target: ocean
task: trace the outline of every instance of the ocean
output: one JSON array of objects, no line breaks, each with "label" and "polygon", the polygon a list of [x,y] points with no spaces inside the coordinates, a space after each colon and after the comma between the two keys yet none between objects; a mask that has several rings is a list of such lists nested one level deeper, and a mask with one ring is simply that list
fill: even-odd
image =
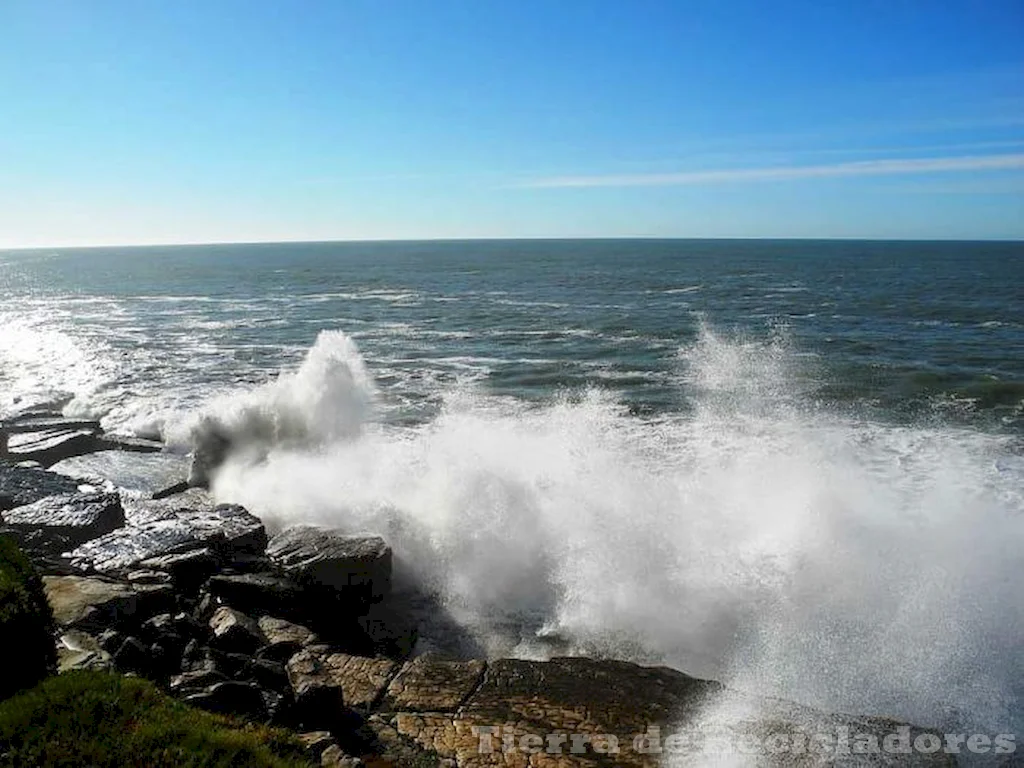
[{"label": "ocean", "polygon": [[926,724],[1020,729],[1024,705],[1024,605],[1018,583],[1024,571],[1024,244],[987,242],[569,240],[278,244],[0,251],[0,417],[37,403],[60,401],[67,416],[100,418],[108,430],[166,440],[166,456],[105,454],[64,463],[67,471],[104,474],[140,494],[181,478],[192,439],[213,428],[231,434],[239,448],[215,480],[216,497],[244,504],[274,527],[301,521],[382,533],[393,544],[399,567],[433,592],[487,653],[539,657],[556,653],[589,653],[670,665],[748,690],[835,710],[905,717]]}]

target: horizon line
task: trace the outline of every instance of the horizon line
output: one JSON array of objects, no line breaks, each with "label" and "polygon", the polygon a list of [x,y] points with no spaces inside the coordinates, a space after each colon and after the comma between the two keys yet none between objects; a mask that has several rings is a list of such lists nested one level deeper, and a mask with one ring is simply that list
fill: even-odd
[{"label": "horizon line", "polygon": [[0,246],[0,253],[51,250],[88,250],[118,248],[158,248],[234,246],[399,243],[509,242],[526,241],[736,241],[797,242],[859,242],[954,243],[1024,243],[1024,237],[891,237],[845,236],[705,236],[622,235],[596,236],[503,236],[360,238],[189,241],[181,242],[107,243],[86,245],[60,244],[13,246]]}]

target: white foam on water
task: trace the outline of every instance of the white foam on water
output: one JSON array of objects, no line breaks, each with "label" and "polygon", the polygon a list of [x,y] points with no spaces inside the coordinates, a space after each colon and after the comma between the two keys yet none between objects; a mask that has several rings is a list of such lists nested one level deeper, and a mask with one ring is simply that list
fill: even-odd
[{"label": "white foam on water", "polygon": [[67,416],[79,418],[97,418],[106,413],[109,406],[97,395],[117,378],[121,367],[109,349],[74,334],[54,323],[52,309],[27,311],[0,311],[0,387],[4,393],[0,405],[0,414],[55,401],[63,402]]},{"label": "white foam on water", "polygon": [[373,384],[353,342],[341,333],[323,333],[298,370],[265,387],[214,402],[206,412],[245,449],[223,468],[214,487],[219,498],[244,504],[276,526],[302,521],[381,533],[392,543],[398,560],[491,652],[541,657],[551,648],[667,663],[753,693],[786,697],[824,709],[904,717],[929,726],[955,722],[994,731],[1011,727],[1021,707],[1024,606],[1016,586],[1024,567],[1024,461],[1005,438],[964,429],[886,425],[822,412],[802,397],[800,365],[813,365],[780,334],[767,342],[720,337],[706,327],[696,343],[680,352],[678,386],[694,407],[692,413],[654,421],[638,419],[603,392],[587,391],[534,408],[469,386],[449,393],[438,417],[417,428],[387,427],[373,421]]}]

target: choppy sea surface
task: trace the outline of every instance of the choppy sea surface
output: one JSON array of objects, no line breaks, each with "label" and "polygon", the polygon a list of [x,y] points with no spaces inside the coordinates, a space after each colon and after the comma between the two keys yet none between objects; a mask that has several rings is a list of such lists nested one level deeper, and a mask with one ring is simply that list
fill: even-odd
[{"label": "choppy sea surface", "polygon": [[99,457],[84,467],[113,472],[137,487],[155,487],[176,473],[192,439],[211,428],[231,434],[238,449],[215,483],[217,497],[243,503],[275,525],[305,520],[386,535],[402,567],[442,598],[454,617],[492,653],[587,652],[667,663],[744,688],[825,707],[996,729],[1019,728],[1024,704],[1024,604],[1018,583],[1024,570],[1024,243],[629,240],[273,244],[17,251],[0,252],[0,416],[38,403],[60,401],[67,415],[100,417],[109,430],[165,438],[170,457],[147,464],[136,457]]}]

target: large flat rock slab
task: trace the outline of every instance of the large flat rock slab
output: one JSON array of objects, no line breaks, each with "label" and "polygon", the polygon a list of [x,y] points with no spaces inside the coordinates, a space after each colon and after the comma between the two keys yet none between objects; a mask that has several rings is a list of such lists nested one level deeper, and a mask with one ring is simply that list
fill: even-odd
[{"label": "large flat rock slab", "polygon": [[506,659],[490,662],[483,683],[466,704],[466,710],[483,719],[496,722],[533,721],[547,725],[563,722],[588,721],[601,724],[612,731],[642,729],[649,723],[670,721],[681,713],[690,711],[709,696],[723,690],[719,684],[694,678],[674,669],[645,667],[626,662],[585,658],[557,658],[546,662]]},{"label": "large flat rock slab", "polygon": [[35,502],[46,497],[61,494],[72,494],[78,491],[79,482],[66,476],[36,468],[21,467],[0,461],[0,511],[4,511]]},{"label": "large flat rock slab", "polygon": [[[432,760],[443,759],[460,768],[544,766],[558,768],[629,766],[643,768],[721,765],[784,767],[953,766],[956,761],[947,754],[853,754],[814,747],[817,736],[858,739],[881,746],[885,737],[894,734],[899,724],[879,719],[833,716],[785,702],[740,696],[713,682],[696,679],[671,669],[643,667],[625,662],[566,657],[545,662],[507,659],[488,662],[481,682],[475,683],[475,671],[463,662],[412,661],[390,683],[384,706],[367,721],[388,756],[409,761],[409,744],[418,745]],[[910,729],[911,739],[925,731]]]},{"label": "large flat rock slab", "polygon": [[210,510],[161,510],[150,519],[135,517],[138,523],[114,531],[77,548],[69,554],[72,567],[85,572],[123,573],[152,558],[206,548],[229,560],[234,556],[263,553],[267,541],[266,532],[261,521],[238,505],[220,505]]},{"label": "large flat rock slab", "polygon": [[38,532],[43,540],[52,542],[56,555],[124,526],[125,518],[119,496],[114,493],[96,493],[61,494],[47,497],[0,514],[0,523],[23,534]]}]

